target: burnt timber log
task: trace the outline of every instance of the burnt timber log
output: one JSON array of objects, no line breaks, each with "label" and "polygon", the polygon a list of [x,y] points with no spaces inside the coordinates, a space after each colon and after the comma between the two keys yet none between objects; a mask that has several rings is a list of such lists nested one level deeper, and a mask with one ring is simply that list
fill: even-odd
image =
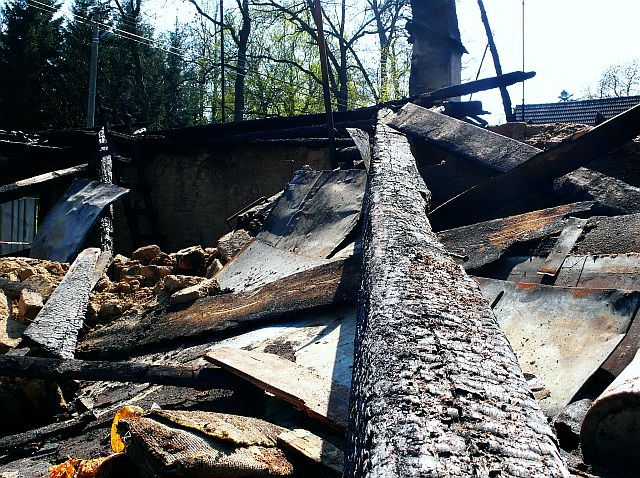
[{"label": "burnt timber log", "polygon": [[632,361],[593,403],[585,415],[580,433],[581,446],[584,458],[589,463],[606,466],[615,457],[615,466],[629,472],[636,474],[638,469],[637,450],[640,440],[640,353],[636,353]]},{"label": "burnt timber log", "polygon": [[431,230],[425,211],[425,184],[419,175],[407,139],[378,120],[365,211],[362,279],[357,321],[345,477],[489,476],[568,477],[554,441],[553,434],[530,391],[511,347],[477,285],[448,255]]},{"label": "burnt timber log", "polygon": [[553,179],[557,178],[587,164],[596,158],[634,138],[640,133],[640,104],[605,122],[574,140],[540,153],[505,173],[479,184],[439,206],[430,213],[429,218],[434,228],[438,230],[466,225],[491,218],[492,213],[509,203],[530,193],[551,185]]},{"label": "burnt timber log", "polygon": [[11,356],[0,356],[0,376],[44,379],[56,381],[73,380],[142,383],[197,388],[214,387],[227,388],[234,383],[233,376],[221,368],[209,367],[173,366],[131,362],[87,361],[72,359],[63,359]]},{"label": "burnt timber log", "polygon": [[517,71],[501,75],[451,86],[439,89],[432,92],[423,94],[416,98],[413,102],[421,106],[429,107],[434,105],[435,101],[463,96],[505,86],[509,86],[532,78],[537,74],[534,72],[527,72]]}]

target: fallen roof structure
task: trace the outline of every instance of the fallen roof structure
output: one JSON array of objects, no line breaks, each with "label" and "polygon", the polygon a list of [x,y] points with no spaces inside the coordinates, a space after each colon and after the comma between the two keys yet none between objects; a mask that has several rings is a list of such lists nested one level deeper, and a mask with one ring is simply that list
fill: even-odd
[{"label": "fallen roof structure", "polygon": [[[436,91],[398,104],[335,114],[339,169],[329,170],[324,115],[127,135],[99,130],[0,135],[0,166],[21,155],[29,172],[14,164],[2,197],[39,193],[50,227],[42,227],[31,257],[0,258],[0,351],[0,395],[6,410],[0,440],[0,476],[63,476],[91,468],[96,476],[214,475],[253,476],[499,476],[635,476],[633,455],[615,450],[640,443],[635,405],[638,391],[637,354],[640,343],[640,242],[637,235],[640,145],[637,107],[593,129],[507,124],[499,134],[476,125],[477,104],[446,105],[446,98],[531,77],[518,73]],[[110,228],[101,220],[113,202],[113,256],[90,246],[108,247]],[[79,224],[61,234],[54,232],[61,219]],[[110,157],[114,185],[108,172],[94,170]]]}]

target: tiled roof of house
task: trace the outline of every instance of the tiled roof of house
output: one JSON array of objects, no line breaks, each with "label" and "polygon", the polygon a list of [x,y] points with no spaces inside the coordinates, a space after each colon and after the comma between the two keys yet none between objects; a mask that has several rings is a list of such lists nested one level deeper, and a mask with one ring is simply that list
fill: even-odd
[{"label": "tiled roof of house", "polygon": [[522,114],[523,110],[522,104],[515,107],[516,120],[529,122],[536,124],[563,123],[595,124],[596,116],[599,112],[606,119],[613,117],[640,103],[640,96],[631,96],[629,97],[620,97],[589,100],[573,101],[566,101],[554,103],[538,104],[528,104],[524,105],[524,119]]}]

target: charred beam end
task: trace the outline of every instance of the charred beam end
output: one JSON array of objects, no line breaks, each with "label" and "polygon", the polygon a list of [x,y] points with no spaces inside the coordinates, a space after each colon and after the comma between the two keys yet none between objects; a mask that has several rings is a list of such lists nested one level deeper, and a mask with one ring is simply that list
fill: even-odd
[{"label": "charred beam end", "polygon": [[30,194],[34,194],[47,187],[49,187],[56,181],[70,177],[76,176],[85,173],[90,170],[91,165],[88,163],[75,166],[42,174],[29,178],[21,180],[8,184],[0,186],[0,203],[7,202]]},{"label": "charred beam end", "polygon": [[365,213],[364,251],[355,345],[355,354],[345,471],[345,477],[392,476],[510,476],[551,477],[568,476],[550,429],[527,385],[512,349],[475,282],[451,260],[432,232],[424,208],[425,185],[418,172],[406,138],[385,125],[382,112],[377,125]]}]

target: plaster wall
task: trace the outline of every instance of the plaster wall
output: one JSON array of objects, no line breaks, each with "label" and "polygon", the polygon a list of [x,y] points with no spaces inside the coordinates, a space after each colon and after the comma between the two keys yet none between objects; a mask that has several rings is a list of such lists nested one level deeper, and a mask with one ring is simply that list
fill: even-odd
[{"label": "plaster wall", "polygon": [[[283,189],[295,171],[307,165],[314,169],[330,169],[327,149],[298,146],[270,145],[247,145],[223,148],[219,147],[187,147],[153,154],[143,153],[146,178],[150,188],[154,207],[158,213],[158,218],[163,240],[161,246],[168,253],[191,245],[214,246],[218,238],[229,231],[226,219],[245,206],[262,197],[269,197]],[[116,251],[129,255],[133,246],[122,206],[116,207]],[[134,191],[130,196],[134,207],[142,207],[141,196]],[[144,220],[140,219],[145,230]]]}]

